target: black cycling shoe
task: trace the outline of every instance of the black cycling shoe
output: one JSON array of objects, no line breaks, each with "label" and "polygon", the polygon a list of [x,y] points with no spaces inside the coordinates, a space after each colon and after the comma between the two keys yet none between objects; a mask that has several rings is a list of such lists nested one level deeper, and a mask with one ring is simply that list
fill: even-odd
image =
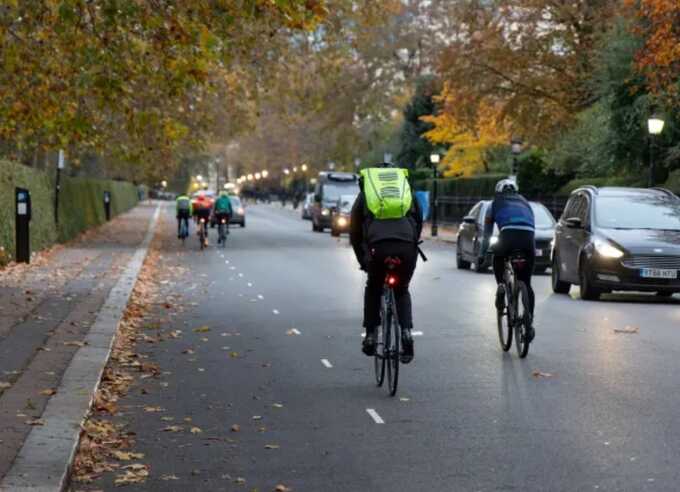
[{"label": "black cycling shoe", "polygon": [[402,329],[401,338],[402,345],[401,362],[404,364],[408,364],[413,360],[414,356],[414,344],[411,332],[411,329]]},{"label": "black cycling shoe", "polygon": [[371,334],[372,335],[367,335],[364,339],[362,343],[362,351],[365,355],[370,356],[374,356],[376,349],[376,343],[375,336]]},{"label": "black cycling shoe", "polygon": [[499,284],[497,288],[495,304],[496,308],[498,311],[502,311],[505,307],[506,294],[505,287],[503,284]]},{"label": "black cycling shoe", "polygon": [[527,343],[531,343],[535,337],[535,330],[532,324],[530,324],[528,328],[526,330],[526,341]]}]

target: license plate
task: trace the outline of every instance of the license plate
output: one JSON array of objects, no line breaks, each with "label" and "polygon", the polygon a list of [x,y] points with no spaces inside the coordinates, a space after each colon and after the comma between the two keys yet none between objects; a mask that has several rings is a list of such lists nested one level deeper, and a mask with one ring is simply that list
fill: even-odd
[{"label": "license plate", "polygon": [[535,252],[535,256],[539,257],[543,256],[543,250],[541,249],[536,249]]},{"label": "license plate", "polygon": [[640,274],[642,278],[667,279],[677,279],[677,270],[657,269],[646,268],[641,270]]}]

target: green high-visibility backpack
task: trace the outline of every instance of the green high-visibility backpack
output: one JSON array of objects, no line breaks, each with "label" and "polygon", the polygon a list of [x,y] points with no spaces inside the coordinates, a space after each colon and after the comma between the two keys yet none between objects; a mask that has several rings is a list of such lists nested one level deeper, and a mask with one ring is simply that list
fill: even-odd
[{"label": "green high-visibility backpack", "polygon": [[396,168],[369,168],[361,171],[364,182],[364,193],[368,210],[378,219],[397,219],[402,218],[410,211],[412,204],[412,195],[408,179],[408,170]]}]

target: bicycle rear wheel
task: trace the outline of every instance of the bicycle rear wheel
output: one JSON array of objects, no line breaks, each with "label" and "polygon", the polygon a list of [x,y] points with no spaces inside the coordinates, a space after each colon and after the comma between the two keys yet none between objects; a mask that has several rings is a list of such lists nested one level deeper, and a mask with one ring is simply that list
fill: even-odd
[{"label": "bicycle rear wheel", "polygon": [[529,308],[529,299],[528,288],[524,282],[518,280],[514,302],[516,307],[515,328],[515,344],[519,358],[525,358],[528,353],[530,344],[527,340],[527,331],[531,316]]},{"label": "bicycle rear wheel", "polygon": [[390,396],[396,395],[399,374],[400,352],[400,339],[401,337],[400,328],[396,314],[394,310],[396,306],[395,301],[394,292],[390,289],[389,294],[390,298],[389,309],[389,323],[387,326],[387,332],[389,335],[386,339],[386,351],[388,356],[387,363],[387,368],[389,391]]},{"label": "bicycle rear wheel", "polygon": [[505,307],[503,310],[497,308],[497,325],[500,345],[503,351],[507,352],[510,348],[512,344],[513,334],[513,330],[511,321],[512,315],[513,305],[508,301],[512,299],[512,296],[507,296],[506,294]]}]

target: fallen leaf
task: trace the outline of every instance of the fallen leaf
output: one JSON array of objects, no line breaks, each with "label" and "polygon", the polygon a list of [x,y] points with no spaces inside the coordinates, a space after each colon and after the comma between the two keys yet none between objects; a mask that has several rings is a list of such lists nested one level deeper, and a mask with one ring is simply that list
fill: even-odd
[{"label": "fallen leaf", "polygon": [[113,456],[117,459],[121,461],[128,461],[140,459],[144,458],[144,453],[138,453],[118,451],[113,451]]},{"label": "fallen leaf", "polygon": [[283,405],[279,403],[275,403],[271,405],[275,408],[283,408]]},{"label": "fallen leaf", "polygon": [[230,353],[230,357],[233,358],[237,358],[239,357],[239,353],[234,351]]},{"label": "fallen leaf", "polygon": [[614,329],[614,333],[627,334],[635,334],[639,333],[639,328],[637,327],[627,326],[624,328],[616,328]]},{"label": "fallen leaf", "polygon": [[195,328],[193,331],[197,333],[206,333],[210,331],[210,328],[207,326],[200,326],[202,327]]},{"label": "fallen leaf", "polygon": [[114,482],[115,486],[119,486],[145,482],[148,475],[149,477],[148,466],[139,464],[127,465],[129,466],[124,467],[125,473],[117,476]]},{"label": "fallen leaf", "polygon": [[166,416],[160,418],[162,419],[160,420],[165,421],[173,421],[174,419],[174,417]]},{"label": "fallen leaf", "polygon": [[252,417],[252,420],[262,420],[262,416],[256,415]]},{"label": "fallen leaf", "polygon": [[180,480],[178,479],[180,478],[173,474],[174,475],[162,475],[160,478],[160,479],[165,481],[174,480]]},{"label": "fallen leaf", "polygon": [[210,339],[206,337],[202,337],[199,339],[203,342],[208,342],[209,340]]},{"label": "fallen leaf", "polygon": [[171,426],[168,426],[162,429],[163,432],[179,432],[183,430],[183,427],[175,425]]},{"label": "fallen leaf", "polygon": [[550,378],[554,376],[552,373],[542,372],[538,370],[534,370],[531,375],[535,378]]},{"label": "fallen leaf", "polygon": [[192,427],[190,430],[191,433],[193,434],[197,434],[202,433],[202,430],[198,427]]},{"label": "fallen leaf", "polygon": [[165,410],[162,407],[158,406],[145,406],[144,409],[145,412],[150,412],[148,413],[155,412],[161,412]]},{"label": "fallen leaf", "polygon": [[51,350],[51,348],[45,347],[38,347],[37,350],[40,351],[50,352]]},{"label": "fallen leaf", "polygon": [[282,484],[277,484],[274,490],[274,492],[288,492],[292,491],[292,489]]},{"label": "fallen leaf", "polygon": [[41,395],[50,396],[54,395],[57,391],[54,389],[45,389],[41,391],[40,392]]},{"label": "fallen leaf", "polygon": [[238,424],[234,424],[233,426],[232,424],[231,431],[234,432],[239,432],[240,430],[240,426]]},{"label": "fallen leaf", "polygon": [[42,419],[31,419],[33,420],[29,420],[25,421],[25,424],[33,426],[43,426],[45,425],[45,421]]},{"label": "fallen leaf", "polygon": [[404,397],[400,397],[400,401],[405,402],[411,401],[410,400],[410,398]]},{"label": "fallen leaf", "polygon": [[234,481],[238,484],[245,484],[246,482],[246,480],[245,479],[241,477],[237,477]]},{"label": "fallen leaf", "polygon": [[12,385],[12,384],[8,382],[4,382],[0,381],[0,390],[3,390],[11,387]]},{"label": "fallen leaf", "polygon": [[265,449],[271,449],[269,450],[279,449],[280,447],[279,445],[273,444],[266,444],[265,447]]}]

